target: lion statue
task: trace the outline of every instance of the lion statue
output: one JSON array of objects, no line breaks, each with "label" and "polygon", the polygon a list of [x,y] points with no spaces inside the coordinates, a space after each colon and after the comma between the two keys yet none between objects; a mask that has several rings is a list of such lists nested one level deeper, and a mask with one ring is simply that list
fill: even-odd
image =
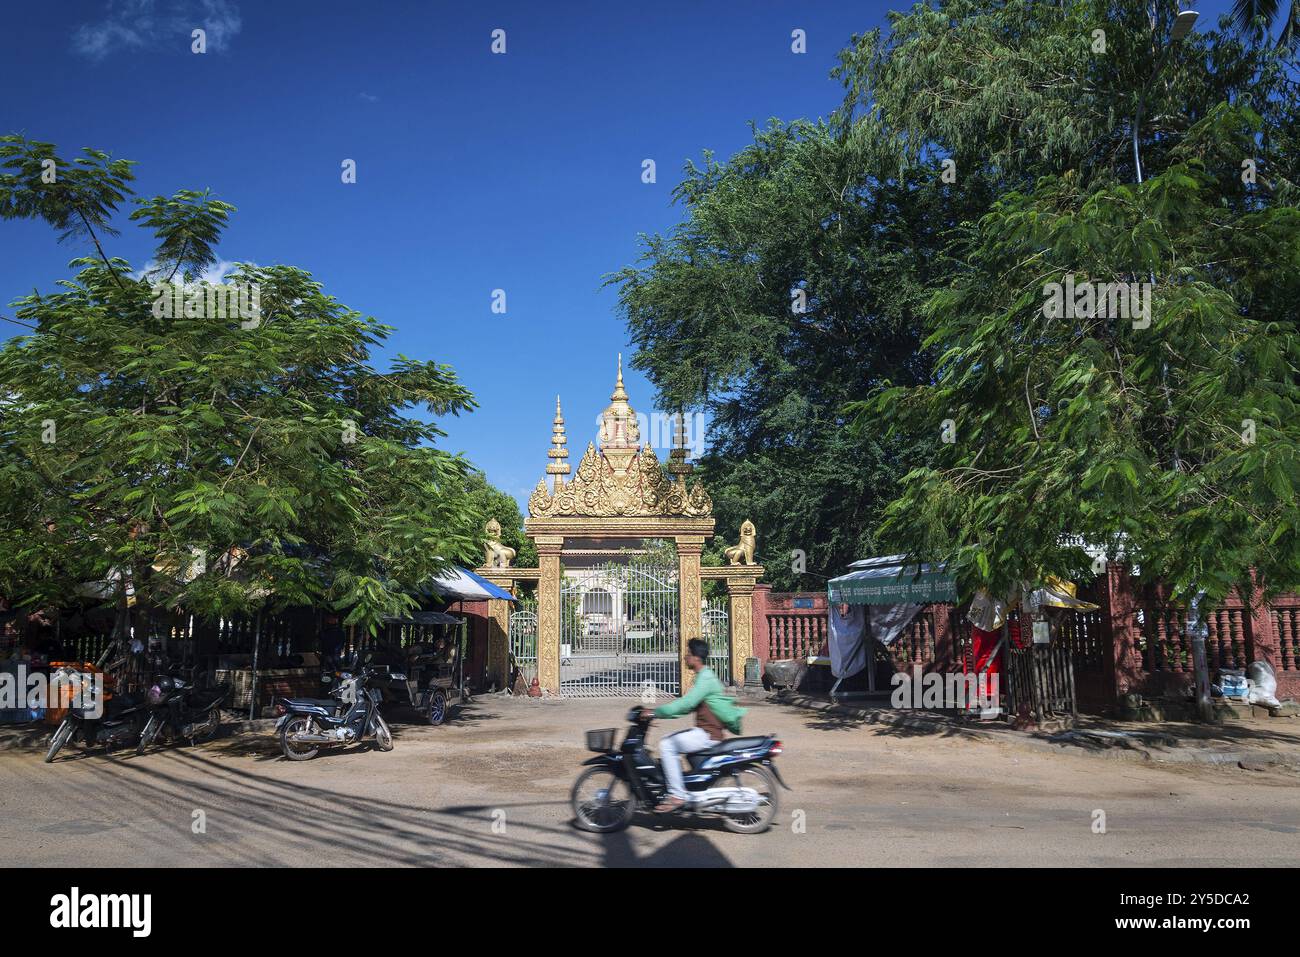
[{"label": "lion statue", "polygon": [[724,554],[727,563],[731,565],[753,565],[756,542],[756,529],[752,521],[745,519],[740,528],[740,537],[739,544],[725,549]]},{"label": "lion statue", "polygon": [[492,568],[509,568],[516,555],[516,550],[501,543],[500,538],[502,530],[498,521],[494,518],[489,520],[485,527],[487,538],[485,545],[485,566]]}]

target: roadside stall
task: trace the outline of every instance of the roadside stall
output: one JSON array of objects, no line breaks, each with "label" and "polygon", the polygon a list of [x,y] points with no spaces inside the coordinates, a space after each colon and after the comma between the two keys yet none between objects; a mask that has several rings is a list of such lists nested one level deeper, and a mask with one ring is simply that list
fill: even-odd
[{"label": "roadside stall", "polygon": [[835,698],[841,683],[867,668],[868,694],[876,691],[874,642],[887,648],[901,635],[926,605],[934,603],[954,603],[957,597],[955,578],[941,565],[907,563],[901,554],[864,559],[850,564],[852,572],[828,581],[828,647],[831,672],[836,678],[830,697]]},{"label": "roadside stall", "polygon": [[[977,705],[967,701],[961,711],[987,718],[1000,716],[1004,709],[1021,719],[1039,721],[1053,714],[1077,712],[1071,651],[1062,641],[1054,641],[1067,615],[1097,610],[1097,605],[1079,599],[1073,584],[1050,576],[1035,587],[1026,583],[1012,590],[1005,599],[994,599],[982,590],[973,598],[964,616],[970,627],[970,655],[962,655],[962,675],[972,676],[980,697]],[[942,565],[907,563],[901,555],[866,559],[851,564],[852,572],[828,581],[829,627],[829,664],[836,679],[833,698],[841,683],[875,661],[873,641],[888,649],[928,605],[957,603],[956,578]],[[997,689],[1001,705],[984,699],[985,689]],[[875,668],[868,668],[868,694],[876,690]]]},{"label": "roadside stall", "polygon": [[1096,604],[1078,599],[1075,584],[1050,576],[1035,588],[1026,583],[1010,590],[1005,599],[995,599],[982,590],[973,598],[966,619],[970,623],[973,666],[978,673],[1001,678],[1005,668],[1005,697],[1008,712],[1017,719],[1037,722],[1057,714],[1077,715],[1077,699],[1071,650],[1058,639],[1066,615],[1097,610]]}]

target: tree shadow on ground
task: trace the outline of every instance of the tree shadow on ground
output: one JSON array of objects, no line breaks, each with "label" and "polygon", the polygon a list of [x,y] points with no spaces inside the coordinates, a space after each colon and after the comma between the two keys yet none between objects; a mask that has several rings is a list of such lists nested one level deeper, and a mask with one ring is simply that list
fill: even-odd
[{"label": "tree shadow on ground", "polygon": [[926,712],[902,717],[890,709],[863,711],[842,710],[833,708],[813,711],[797,705],[787,705],[786,713],[803,719],[803,727],[813,731],[838,731],[860,729],[869,729],[875,734],[888,737],[959,737],[967,734],[970,729],[937,713]]},{"label": "tree shadow on ground", "polygon": [[[138,813],[162,825],[150,839],[172,841],[172,849],[189,844],[197,854],[189,863],[222,866],[276,866],[300,861],[302,851],[319,855],[318,865],[422,866],[437,865],[528,865],[579,866],[597,863],[594,850],[546,839],[548,835],[562,833],[561,828],[518,820],[510,811],[561,803],[552,801],[503,803],[491,808],[436,808],[273,778],[254,769],[219,763],[200,749],[177,749],[159,754],[154,761],[106,761],[100,772],[109,778],[105,788],[126,796]],[[191,834],[193,811],[204,811],[208,833]],[[342,788],[366,783],[339,778]],[[346,763],[340,762],[340,775],[347,775]]]},{"label": "tree shadow on ground", "polygon": [[[214,759],[206,748],[171,748],[139,759],[135,755],[102,757],[95,774],[104,776],[100,792],[129,803],[137,822],[115,832],[114,841],[126,846],[145,839],[139,821],[144,818],[148,845],[167,848],[165,858],[139,846],[139,863],[155,866],[280,866],[307,861],[318,865],[421,866],[727,866],[729,862],[696,827],[664,847],[638,858],[635,835],[625,834],[611,842],[598,835],[575,834],[567,814],[555,814],[568,801],[519,797],[496,804],[428,806],[375,795],[371,780],[378,766],[368,763],[360,777],[348,773],[349,749],[338,748],[337,788],[280,779],[248,765],[234,766]],[[207,830],[197,835],[191,830],[200,810]],[[365,787],[370,794],[351,793]]]}]

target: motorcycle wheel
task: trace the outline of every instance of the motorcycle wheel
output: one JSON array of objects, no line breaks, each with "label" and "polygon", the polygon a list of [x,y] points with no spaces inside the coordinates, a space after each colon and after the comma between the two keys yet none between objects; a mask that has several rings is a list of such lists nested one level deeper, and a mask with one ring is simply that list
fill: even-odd
[{"label": "motorcycle wheel", "polygon": [[767,829],[778,810],[778,798],[775,782],[770,774],[762,767],[750,766],[735,771],[718,781],[718,786],[747,787],[759,792],[760,804],[756,811],[737,813],[722,813],[723,823],[728,830],[737,833],[759,833]]},{"label": "motorcycle wheel", "polygon": [[292,744],[289,740],[289,734],[312,731],[314,723],[309,718],[299,717],[288,721],[281,730],[280,738],[283,752],[289,760],[308,760],[315,757],[319,752],[319,747],[306,747]]},{"label": "motorcycle wheel", "polygon": [[430,725],[437,726],[443,724],[447,717],[447,695],[445,689],[437,688],[431,693],[428,711],[428,720]]},{"label": "motorcycle wheel", "polygon": [[374,738],[377,748],[381,751],[388,752],[393,750],[394,746],[393,736],[389,727],[380,714],[376,714],[374,719],[375,723],[374,730]]},{"label": "motorcycle wheel", "polygon": [[596,833],[608,833],[624,829],[629,826],[636,812],[637,803],[629,783],[605,767],[592,767],[583,772],[577,779],[571,791],[571,804],[577,826],[584,830]]},{"label": "motorcycle wheel", "polygon": [[136,751],[137,755],[142,755],[152,745],[160,730],[163,724],[161,719],[151,716],[142,731],[138,742],[136,746]]},{"label": "motorcycle wheel", "polygon": [[52,762],[54,758],[62,747],[66,744],[73,734],[76,726],[66,717],[52,736],[50,745],[44,760],[46,764]]}]

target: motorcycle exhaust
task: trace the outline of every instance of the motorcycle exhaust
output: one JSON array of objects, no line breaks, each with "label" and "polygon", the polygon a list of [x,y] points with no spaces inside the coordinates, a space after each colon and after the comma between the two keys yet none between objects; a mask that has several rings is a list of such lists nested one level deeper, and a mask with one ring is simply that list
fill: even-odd
[{"label": "motorcycle exhaust", "polygon": [[335,736],[327,734],[299,732],[288,736],[289,740],[295,743],[338,743],[341,739]]},{"label": "motorcycle exhaust", "polygon": [[759,803],[759,793],[751,788],[711,788],[699,794],[692,802],[692,810],[702,810],[720,807],[730,813],[751,813],[757,810]]}]

